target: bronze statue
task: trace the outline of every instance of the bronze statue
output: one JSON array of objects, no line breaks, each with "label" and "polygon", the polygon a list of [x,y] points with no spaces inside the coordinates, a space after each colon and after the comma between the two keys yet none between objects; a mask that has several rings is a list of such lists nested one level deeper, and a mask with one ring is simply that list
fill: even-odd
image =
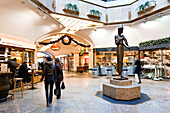
[{"label": "bronze statue", "polygon": [[[123,30],[123,26],[119,26],[121,27],[118,27],[118,33],[119,34],[115,35],[115,42],[117,46],[117,50],[116,48],[117,54],[117,72],[118,72],[120,77],[123,78],[124,78],[122,75],[123,61],[124,51],[124,47],[128,48],[130,51],[129,45],[128,47],[128,43],[125,37],[124,36],[123,34],[122,36]],[[124,40],[125,44],[123,42]]]}]

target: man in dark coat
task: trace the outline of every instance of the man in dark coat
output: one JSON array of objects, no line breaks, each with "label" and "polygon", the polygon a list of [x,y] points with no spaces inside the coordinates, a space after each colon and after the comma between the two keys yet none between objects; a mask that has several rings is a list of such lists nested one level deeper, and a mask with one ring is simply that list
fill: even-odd
[{"label": "man in dark coat", "polygon": [[20,65],[18,77],[21,78],[23,78],[23,82],[28,82],[26,83],[30,82],[29,76],[28,72],[29,68],[27,68],[27,63],[28,62],[24,61],[21,66]]},{"label": "man in dark coat", "polygon": [[138,58],[135,63],[136,66],[135,73],[138,74],[139,83],[138,81],[139,85],[141,82],[140,74],[141,70],[141,63],[139,58]]},{"label": "man in dark coat", "polygon": [[13,88],[14,87],[13,78],[15,78],[16,71],[16,67],[17,68],[19,64],[17,62],[15,57],[14,59],[10,59],[7,61],[8,65],[9,69],[10,67],[10,72],[12,72],[12,76],[10,77],[12,80],[12,84],[11,88]]},{"label": "man in dark coat", "polygon": [[61,86],[60,88],[61,83],[63,80],[63,72],[62,68],[63,66],[61,62],[60,62],[58,58],[55,58],[55,67],[56,71],[55,78],[56,92],[57,99],[60,99],[61,93]]},{"label": "man in dark coat", "polygon": [[[52,102],[53,94],[53,87],[54,81],[55,69],[55,65],[54,67],[53,62],[51,58],[52,57],[48,57],[46,58],[47,62],[45,62],[45,63],[42,76],[41,81],[44,79],[45,76],[45,82],[44,80],[45,86],[46,96],[47,106],[48,108],[49,104],[53,103]],[[48,92],[48,87],[50,84],[50,97],[47,95],[49,95]]]}]

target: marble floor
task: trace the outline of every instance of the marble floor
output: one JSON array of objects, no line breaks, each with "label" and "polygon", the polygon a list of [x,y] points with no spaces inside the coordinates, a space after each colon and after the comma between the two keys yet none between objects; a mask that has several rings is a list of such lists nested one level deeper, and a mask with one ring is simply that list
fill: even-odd
[{"label": "marble floor", "polygon": [[[88,75],[86,74],[77,74],[70,72],[64,72],[66,89],[62,91],[62,95],[61,99],[57,100],[56,97],[53,97],[53,103],[50,107],[46,107],[45,93],[44,86],[43,82],[38,83],[36,87],[38,87],[38,89],[32,90],[24,90],[24,98],[21,98],[21,94],[20,92],[16,92],[16,99],[14,100],[7,100],[6,102],[0,103],[0,113],[170,113],[170,82],[168,81],[155,81],[146,79],[142,79],[141,90],[141,92],[146,94],[152,99],[148,101],[140,104],[134,105],[114,104],[104,100],[94,95],[97,93],[95,92],[102,91],[102,84],[105,83],[109,83],[109,79],[107,79],[103,76],[97,79],[88,77]],[[137,80],[136,82],[133,77],[129,78],[133,80],[133,84],[137,84]]]}]

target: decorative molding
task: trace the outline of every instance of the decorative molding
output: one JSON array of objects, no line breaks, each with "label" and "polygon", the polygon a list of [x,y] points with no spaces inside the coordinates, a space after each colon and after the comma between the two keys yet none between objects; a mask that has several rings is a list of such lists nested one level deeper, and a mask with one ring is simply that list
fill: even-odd
[{"label": "decorative molding", "polygon": [[131,3],[127,4],[119,5],[115,6],[111,6],[107,7],[94,3],[83,0],[78,0],[89,4],[90,4],[100,7],[108,9],[109,8],[113,8],[117,7],[128,6],[133,4],[137,2],[138,1],[140,0],[137,0]]}]

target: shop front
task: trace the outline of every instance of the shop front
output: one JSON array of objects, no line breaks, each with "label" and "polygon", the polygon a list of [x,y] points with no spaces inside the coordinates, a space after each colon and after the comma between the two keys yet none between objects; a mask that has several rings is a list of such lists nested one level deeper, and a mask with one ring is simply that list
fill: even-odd
[{"label": "shop front", "polygon": [[[112,69],[112,73],[113,75],[117,75],[118,73],[116,71],[117,62],[116,47],[112,47],[114,48],[96,48],[94,49],[95,53],[95,67],[98,67],[99,71],[99,75],[107,75],[107,69]],[[138,52],[139,48],[137,47],[130,47],[130,52],[129,50],[125,48],[124,55],[123,63],[124,67],[127,67],[128,71],[128,75],[133,75],[134,73],[134,63],[136,59],[139,55],[139,50]]]},{"label": "shop front", "polygon": [[151,78],[155,80],[161,80],[163,78],[170,78],[170,44],[165,44],[164,48],[163,46],[159,46],[155,47],[154,46],[146,47],[142,47],[140,48],[141,54],[141,59],[143,66],[143,73],[142,71],[143,76],[147,78]]}]

